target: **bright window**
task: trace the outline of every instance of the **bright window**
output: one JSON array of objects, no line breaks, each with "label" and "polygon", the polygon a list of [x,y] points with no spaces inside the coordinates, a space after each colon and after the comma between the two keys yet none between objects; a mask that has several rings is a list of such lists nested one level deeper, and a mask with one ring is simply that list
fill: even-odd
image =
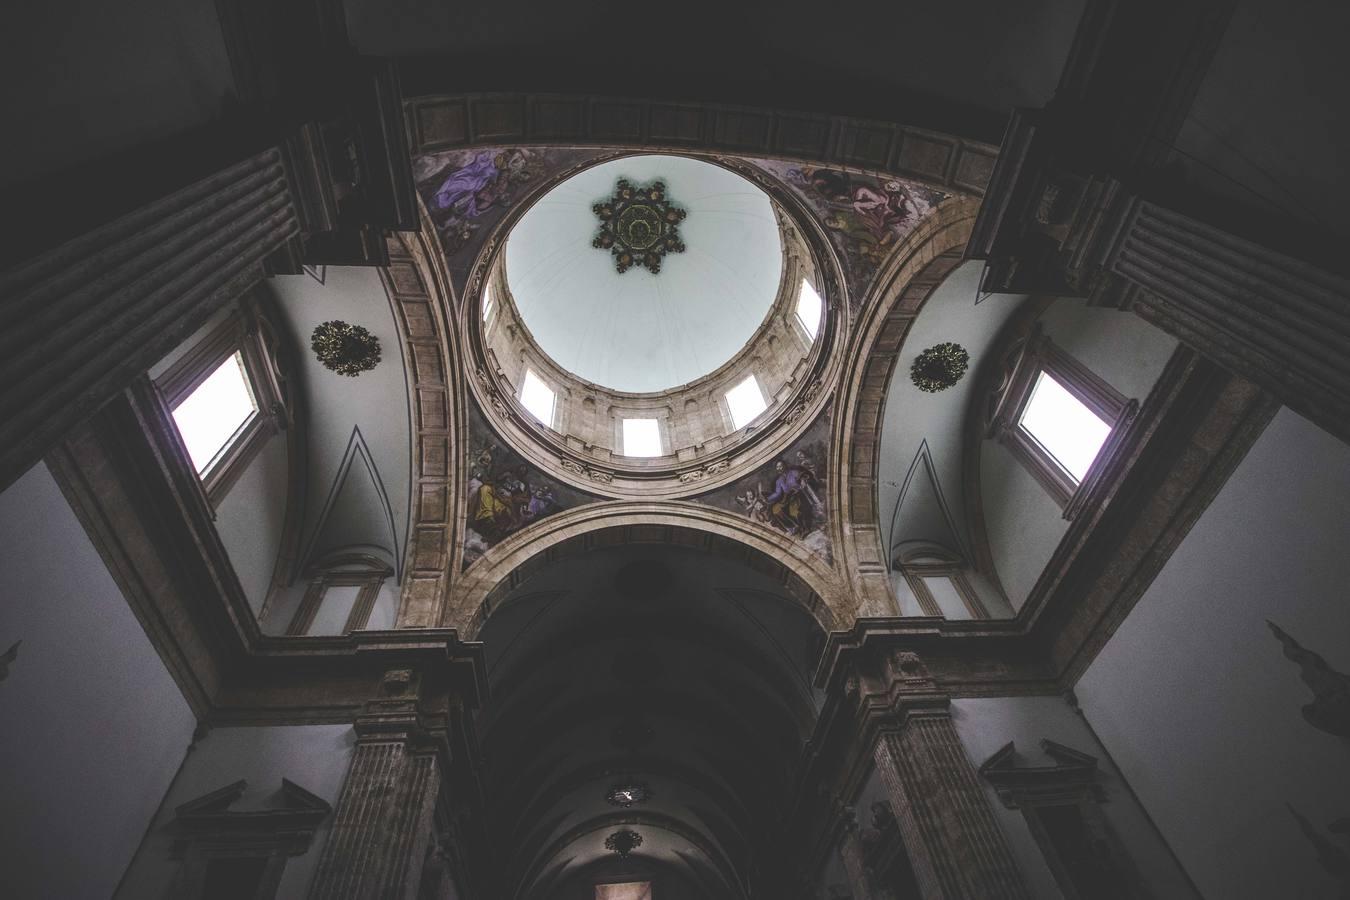
[{"label": "bright window", "polygon": [[1111,426],[1046,372],[1040,371],[1019,422],[1021,427],[1078,482],[1082,481],[1109,434]]},{"label": "bright window", "polygon": [[824,304],[821,297],[809,282],[803,279],[797,305],[796,313],[798,320],[806,331],[813,342],[818,333],[822,317]]},{"label": "bright window", "polygon": [[488,322],[491,316],[495,303],[495,298],[493,289],[491,283],[486,287],[482,317],[484,322]]},{"label": "bright window", "polygon": [[197,472],[201,475],[230,443],[232,438],[257,410],[256,402],[250,389],[241,354],[236,352],[225,360],[173,409],[173,417]]},{"label": "bright window", "polygon": [[595,888],[595,900],[652,900],[652,887],[650,882],[636,882],[634,883],[598,884]]},{"label": "bright window", "polygon": [[654,457],[662,455],[662,450],[659,427],[656,419],[623,419],[623,455],[634,457]]},{"label": "bright window", "polygon": [[739,430],[751,422],[767,408],[763,393],[753,372],[741,382],[725,394],[726,400],[733,423],[734,429]]},{"label": "bright window", "polygon": [[551,389],[531,370],[527,368],[520,395],[520,400],[523,406],[543,424],[552,428],[555,408],[555,392]]}]

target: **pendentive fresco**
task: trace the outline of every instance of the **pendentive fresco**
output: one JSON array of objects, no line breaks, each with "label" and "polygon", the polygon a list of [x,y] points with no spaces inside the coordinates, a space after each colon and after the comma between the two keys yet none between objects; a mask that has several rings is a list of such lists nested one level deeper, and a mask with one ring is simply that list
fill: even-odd
[{"label": "pendentive fresco", "polygon": [[855,300],[860,298],[886,256],[895,249],[920,220],[948,195],[912,182],[789,162],[757,159],[751,162],[773,175],[794,191],[819,218],[846,262]]},{"label": "pendentive fresco", "polygon": [[829,427],[831,410],[827,408],[799,438],[773,460],[729,485],[693,500],[743,515],[797,540],[830,563],[833,559],[828,530],[827,497],[824,480],[828,465]]},{"label": "pendentive fresco", "polygon": [[470,452],[467,487],[467,526],[465,532],[463,567],[467,568],[492,547],[512,534],[555,513],[599,499],[570,487],[538,470],[497,438],[476,406],[471,403],[469,413]]},{"label": "pendentive fresco", "polygon": [[596,156],[597,152],[546,148],[490,148],[461,151],[451,151],[418,157],[414,161],[414,173],[420,195],[442,241],[445,252],[455,268],[467,264],[468,259],[457,260],[466,249],[476,249],[481,240],[531,188]]}]

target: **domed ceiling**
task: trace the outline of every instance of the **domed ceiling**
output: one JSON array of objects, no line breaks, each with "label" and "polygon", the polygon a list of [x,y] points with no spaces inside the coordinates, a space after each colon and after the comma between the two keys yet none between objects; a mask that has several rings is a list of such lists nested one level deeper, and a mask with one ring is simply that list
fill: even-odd
[{"label": "domed ceiling", "polygon": [[[535,203],[512,229],[505,248],[506,277],[517,308],[539,347],[565,370],[612,390],[641,393],[669,390],[711,373],[740,351],[768,315],[778,292],[784,253],[770,197],[742,177],[713,164],[681,157],[652,155],[623,158],[592,167],[559,184]],[[629,210],[615,192],[621,179],[626,180],[646,207]],[[639,248],[630,264],[621,257],[626,240]],[[665,192],[652,199],[646,190],[658,181]],[[609,204],[606,219],[596,215],[595,204]]]}]

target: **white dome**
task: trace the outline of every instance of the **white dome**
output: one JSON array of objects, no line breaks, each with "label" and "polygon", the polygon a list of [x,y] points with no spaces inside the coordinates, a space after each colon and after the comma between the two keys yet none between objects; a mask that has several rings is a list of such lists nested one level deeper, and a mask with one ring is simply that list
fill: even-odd
[{"label": "white dome", "polygon": [[[769,196],[744,178],[713,164],[675,156],[636,156],[597,165],[557,185],[528,210],[511,232],[505,250],[506,277],[519,312],[541,350],[572,374],[615,391],[663,392],[707,375],[739,353],[765,319],[777,295],[783,266],[783,247]],[[665,255],[658,275],[637,265],[620,274],[609,251],[591,246],[600,224],[591,205],[610,198],[620,177],[640,186],[659,179],[665,182],[670,202],[688,212],[678,228],[687,250]]]}]

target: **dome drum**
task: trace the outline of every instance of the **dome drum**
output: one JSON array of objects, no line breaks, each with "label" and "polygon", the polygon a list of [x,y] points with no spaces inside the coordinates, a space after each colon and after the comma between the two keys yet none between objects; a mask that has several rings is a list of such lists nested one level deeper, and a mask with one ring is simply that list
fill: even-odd
[{"label": "dome drum", "polygon": [[[775,272],[760,287],[767,292],[754,329],[711,369],[685,359],[663,369],[665,381],[691,371],[694,377],[653,390],[621,390],[611,383],[633,384],[615,376],[608,385],[586,377],[560,360],[571,352],[565,338],[609,325],[605,306],[562,303],[558,295],[544,295],[546,302],[561,306],[574,321],[561,326],[556,308],[541,320],[533,311],[543,306],[539,297],[521,299],[521,283],[528,290],[541,279],[518,279],[512,275],[533,268],[513,255],[515,237],[531,210],[501,226],[506,237],[490,244],[494,256],[479,261],[478,295],[467,305],[463,325],[467,345],[478,358],[473,388],[483,408],[520,453],[563,479],[592,492],[622,496],[674,497],[700,492],[763,462],[797,436],[828,399],[820,389],[826,371],[837,366],[841,332],[833,317],[841,282],[833,253],[808,217],[799,215],[788,192],[767,192],[736,174],[706,162],[695,163],[740,182],[740,190],[762,197],[773,233]],[[585,232],[580,265],[598,259],[615,279],[639,284],[638,293],[609,298],[642,301],[641,289],[657,285],[656,298],[669,302],[687,264],[733,273],[736,268],[699,258],[699,214],[712,215],[698,195],[671,178],[670,200],[688,205],[687,253],[669,257],[657,275],[639,267],[618,275],[608,252],[593,248],[594,226]],[[730,326],[717,320],[718,304],[698,296],[690,305],[712,311],[706,321],[695,317],[655,322],[654,327],[695,329],[694,339],[724,340]],[[625,421],[653,421],[660,446],[640,455],[625,452]],[[753,376],[750,394],[759,393],[764,408],[748,420],[737,421],[729,393]],[[804,282],[823,298],[818,326],[813,336],[798,314]],[[633,180],[646,184],[667,169],[666,161],[695,162],[682,157],[634,157],[608,163],[616,168],[638,158],[650,167]],[[527,380],[547,394],[545,408],[532,411],[521,401]],[[610,368],[610,373],[636,372],[643,359],[639,354]],[[571,183],[566,179],[543,193],[531,211]],[[578,296],[576,287],[559,286],[563,299]]]}]

